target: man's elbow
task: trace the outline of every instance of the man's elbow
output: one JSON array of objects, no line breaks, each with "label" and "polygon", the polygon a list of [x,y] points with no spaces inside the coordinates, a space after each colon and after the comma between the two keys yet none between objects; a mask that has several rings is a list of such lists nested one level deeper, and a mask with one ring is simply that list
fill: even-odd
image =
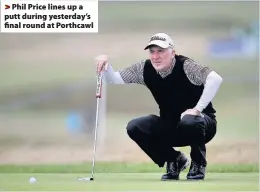
[{"label": "man's elbow", "polygon": [[216,78],[215,76],[215,81],[218,82],[219,86],[221,83],[222,85],[223,79],[220,75],[217,74]]},{"label": "man's elbow", "polygon": [[220,85],[221,83],[222,85],[223,79],[219,74],[218,74],[214,71],[213,71],[208,75],[208,79],[209,79],[213,82]]}]

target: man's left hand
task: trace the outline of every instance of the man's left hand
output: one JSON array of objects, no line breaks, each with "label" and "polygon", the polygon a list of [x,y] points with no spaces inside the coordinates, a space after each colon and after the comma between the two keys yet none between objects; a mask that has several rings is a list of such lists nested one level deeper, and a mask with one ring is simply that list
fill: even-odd
[{"label": "man's left hand", "polygon": [[196,110],[198,109],[192,108],[194,109],[188,109],[181,114],[181,118],[182,120],[183,116],[189,114],[190,115],[199,116],[203,116],[200,111]]}]

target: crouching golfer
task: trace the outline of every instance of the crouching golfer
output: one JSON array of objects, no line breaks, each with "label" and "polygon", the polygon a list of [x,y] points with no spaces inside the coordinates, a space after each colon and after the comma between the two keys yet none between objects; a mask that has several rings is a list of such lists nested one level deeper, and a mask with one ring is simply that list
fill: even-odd
[{"label": "crouching golfer", "polygon": [[215,114],[216,112],[211,102],[216,94],[222,82],[221,76],[208,67],[200,65],[188,57],[176,54],[173,40],[167,34],[159,33],[152,36],[148,44],[144,49],[149,51],[149,58],[138,63],[132,65],[120,71],[114,71],[112,67],[108,62],[109,60],[107,55],[101,55],[97,56],[97,73],[103,71],[107,82],[117,84],[126,84],[135,83],[145,85],[150,91],[158,105],[160,111],[159,116],[152,114],[134,119],[129,122],[126,128],[128,136],[160,167],[164,167],[167,162],[166,173],[162,176],[161,180],[178,180],[180,172],[184,170],[189,165],[189,161],[182,152],[175,150],[174,147],[191,146],[191,151],[190,156],[192,161],[187,175],[187,179],[194,180],[202,180],[205,176],[205,170],[207,165],[206,154],[206,144],[215,136],[217,123]]}]

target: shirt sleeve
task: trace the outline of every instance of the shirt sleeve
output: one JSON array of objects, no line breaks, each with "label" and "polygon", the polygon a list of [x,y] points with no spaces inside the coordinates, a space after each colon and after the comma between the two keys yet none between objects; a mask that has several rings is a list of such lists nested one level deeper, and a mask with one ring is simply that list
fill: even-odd
[{"label": "shirt sleeve", "polygon": [[108,67],[106,71],[105,70],[104,75],[106,82],[113,84],[125,84],[125,83],[122,78],[119,72],[118,71],[114,71],[113,67],[110,65],[108,65]]},{"label": "shirt sleeve", "polygon": [[184,71],[191,83],[195,84],[196,85],[201,85],[206,83],[206,80],[209,73],[213,70],[206,66],[201,65],[191,59],[189,59],[185,61],[184,64],[183,69],[184,67]]},{"label": "shirt sleeve", "polygon": [[208,76],[207,75],[206,81],[203,92],[196,106],[195,107],[198,111],[202,112],[213,99],[215,96],[223,80],[221,76],[214,71],[211,71]]},{"label": "shirt sleeve", "polygon": [[143,72],[144,68],[145,60],[143,60],[130,66],[124,69],[119,71],[119,73],[125,83],[128,84],[134,83],[138,84],[145,85],[143,76]]},{"label": "shirt sleeve", "polygon": [[198,86],[203,84],[204,85],[204,89],[200,98],[198,102],[195,107],[198,111],[202,112],[207,106],[214,98],[222,82],[222,77],[210,68],[206,66],[201,65],[191,59],[189,59],[184,62],[184,70],[188,78],[193,84],[198,85]]}]

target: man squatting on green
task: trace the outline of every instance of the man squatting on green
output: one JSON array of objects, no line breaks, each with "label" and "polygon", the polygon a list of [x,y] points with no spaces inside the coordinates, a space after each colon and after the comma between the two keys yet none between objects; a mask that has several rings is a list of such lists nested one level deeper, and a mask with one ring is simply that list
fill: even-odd
[{"label": "man squatting on green", "polygon": [[151,37],[149,43],[144,49],[149,51],[149,58],[127,67],[119,71],[114,71],[110,63],[107,55],[100,55],[96,57],[97,70],[98,74],[102,71],[107,82],[115,84],[129,84],[134,83],[144,85],[149,89],[159,108],[159,116],[152,114],[131,120],[127,125],[126,129],[129,136],[159,167],[163,167],[167,162],[166,173],[162,176],[161,180],[178,180],[181,171],[188,167],[190,162],[183,153],[174,149],[174,147],[179,147],[190,146],[191,150],[190,155],[191,159],[191,163],[189,171],[187,175],[187,179],[192,180],[203,180],[205,177],[205,172],[207,164],[206,155],[206,144],[214,138],[217,128],[216,111],[212,105],[212,101],[216,94],[222,82],[222,77],[209,67],[201,65],[190,58],[185,56],[176,54],[173,39],[164,33],[157,33]]}]

